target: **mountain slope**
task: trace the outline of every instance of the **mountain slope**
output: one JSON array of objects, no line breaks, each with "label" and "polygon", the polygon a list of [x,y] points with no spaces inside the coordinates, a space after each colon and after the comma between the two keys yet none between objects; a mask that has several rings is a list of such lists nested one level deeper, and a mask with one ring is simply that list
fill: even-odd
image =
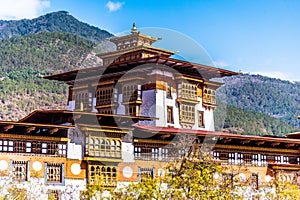
[{"label": "mountain slope", "polygon": [[79,68],[86,63],[93,65],[99,64],[100,60],[92,53],[94,43],[79,36],[68,33],[58,33],[47,33],[31,34],[15,38],[5,39],[0,42],[0,120],[17,120],[25,116],[36,109],[52,109],[65,108],[67,93],[67,85],[54,81],[44,80],[39,76],[53,73],[57,73],[61,71],[66,71]]},{"label": "mountain slope", "polygon": [[8,71],[18,70],[30,67],[34,67],[35,69],[51,71],[65,71],[80,67],[80,65],[87,56],[92,50],[95,45],[93,42],[72,34],[66,33],[41,33],[37,34],[31,34],[21,37],[7,39],[3,39],[0,43],[0,65],[1,73],[10,72]]},{"label": "mountain slope", "polygon": [[258,75],[253,75],[243,74],[236,76],[223,78],[225,84],[218,89],[217,94],[219,102],[222,102],[240,109],[253,111],[262,113],[267,115],[278,119],[290,125],[299,127],[299,121],[295,117],[300,114],[300,84],[262,76]]},{"label": "mountain slope", "polygon": [[26,19],[20,20],[10,20],[8,21],[0,20],[0,39],[7,38],[22,36],[24,35],[45,32],[59,32],[72,33],[83,37],[94,42],[98,43],[103,41],[104,39],[112,36],[112,34],[106,31],[90,25],[86,23],[81,22],[69,14],[65,11],[60,11],[47,14],[31,20]]},{"label": "mountain slope", "polygon": [[217,131],[223,131],[227,132],[243,134],[252,135],[272,135],[281,136],[288,133],[299,131],[299,128],[288,124],[284,122],[279,119],[272,117],[268,115],[253,111],[244,110],[228,105],[221,103],[219,103],[217,108],[214,113],[215,127]]}]

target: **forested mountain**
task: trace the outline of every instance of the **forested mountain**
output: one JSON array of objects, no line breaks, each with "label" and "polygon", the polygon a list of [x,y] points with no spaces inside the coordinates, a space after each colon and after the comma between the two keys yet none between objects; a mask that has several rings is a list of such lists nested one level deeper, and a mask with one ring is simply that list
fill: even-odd
[{"label": "forested mountain", "polygon": [[237,76],[221,78],[225,82],[217,91],[217,97],[219,104],[220,104],[215,113],[215,121],[217,129],[220,130],[246,134],[261,135],[267,134],[270,135],[280,135],[300,130],[300,122],[296,118],[296,116],[300,115],[300,83],[295,83],[278,79],[257,75],[242,74]]},{"label": "forested mountain", "polygon": [[56,12],[53,12],[39,17],[31,20],[26,19],[20,20],[10,20],[8,21],[0,20],[0,39],[21,36],[29,34],[34,34],[44,32],[59,32],[72,33],[83,37],[87,39],[97,43],[102,42],[106,38],[107,38],[113,35],[106,31],[90,25],[86,23],[81,22],[65,11],[60,11]]},{"label": "forested mountain", "polygon": [[64,11],[50,13],[32,20],[22,20],[0,21],[0,59],[0,120],[17,120],[25,116],[36,109],[54,109],[65,108],[66,104],[67,86],[61,83],[42,79],[40,76],[85,67],[99,65],[102,61],[95,54],[94,50],[103,51],[113,48],[106,43],[104,39],[113,35],[108,32],[79,21]]},{"label": "forested mountain", "polygon": [[1,74],[8,72],[17,71],[31,67],[36,70],[59,71],[67,71],[72,69],[81,67],[82,62],[86,59],[87,55],[91,53],[95,45],[93,42],[72,34],[59,32],[53,33],[45,33],[33,34],[14,38],[2,39],[0,43],[0,60]]},{"label": "forested mountain", "polygon": [[[32,20],[6,21],[0,21],[0,64],[0,120],[18,120],[36,109],[55,109],[66,108],[67,86],[61,83],[42,79],[40,76],[85,67],[97,65],[102,62],[95,55],[95,51],[107,51],[113,48],[102,39],[112,36],[108,32],[81,22],[64,11],[48,14]],[[225,84],[217,91],[219,106],[215,112],[217,130],[228,131],[236,133],[263,135],[267,134],[278,135],[298,130],[291,125],[299,125],[295,117],[299,112],[299,94],[300,84],[260,76],[240,75],[239,76],[223,78]]]},{"label": "forested mountain", "polygon": [[295,126],[299,125],[298,121],[295,117],[300,114],[300,83],[296,82],[295,83],[278,79],[266,77],[258,75],[241,74],[237,76],[231,77],[227,77],[223,79],[225,84],[218,89],[218,98],[221,102],[225,102],[228,104],[242,109],[254,111],[266,114],[272,117],[280,119],[290,124]]},{"label": "forested mountain", "polygon": [[217,108],[214,113],[215,121],[215,127],[217,131],[223,131],[227,132],[243,134],[252,135],[272,135],[281,136],[288,133],[299,131],[299,128],[288,124],[284,122],[279,119],[272,117],[268,115],[253,111],[245,110],[237,108],[233,106],[222,103],[219,103]]},{"label": "forested mountain", "polygon": [[31,34],[15,38],[3,39],[0,43],[0,120],[16,120],[25,116],[36,109],[65,108],[67,92],[67,86],[61,83],[40,78],[40,76],[74,69],[86,65],[95,65],[99,64],[101,60],[95,56],[92,51],[95,45],[92,41],[87,40],[79,36],[68,33],[58,33],[47,33]]}]

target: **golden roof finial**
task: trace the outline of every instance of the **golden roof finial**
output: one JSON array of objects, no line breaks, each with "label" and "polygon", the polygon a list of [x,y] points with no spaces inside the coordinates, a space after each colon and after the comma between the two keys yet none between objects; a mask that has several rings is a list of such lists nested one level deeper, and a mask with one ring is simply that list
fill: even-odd
[{"label": "golden roof finial", "polygon": [[137,33],[136,23],[134,21],[131,31],[131,33]]}]

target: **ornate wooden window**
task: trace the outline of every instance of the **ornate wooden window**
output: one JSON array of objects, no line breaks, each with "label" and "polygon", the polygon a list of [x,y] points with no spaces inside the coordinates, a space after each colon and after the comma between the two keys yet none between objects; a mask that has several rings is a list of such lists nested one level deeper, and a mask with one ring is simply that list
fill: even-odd
[{"label": "ornate wooden window", "polygon": [[102,105],[111,104],[113,101],[113,87],[111,86],[107,87],[99,87],[97,88],[96,97],[96,105],[99,106],[97,105]]},{"label": "ornate wooden window", "polygon": [[197,100],[197,86],[195,84],[187,83],[182,83],[181,93],[181,97],[185,99],[193,100]]},{"label": "ornate wooden window", "polygon": [[23,153],[27,152],[26,151],[26,142],[24,141],[14,141],[14,152]]},{"label": "ornate wooden window", "polygon": [[265,155],[261,154],[261,164],[263,165],[267,164],[267,155]]},{"label": "ornate wooden window", "polygon": [[88,156],[103,157],[109,157],[120,158],[121,156],[121,146],[122,142],[121,139],[117,138],[111,138],[92,136],[90,136],[86,138],[86,153]]},{"label": "ornate wooden window", "polygon": [[138,115],[137,111],[137,107],[134,103],[134,105],[128,105],[126,106],[127,110],[126,114],[133,116],[137,116]]},{"label": "ornate wooden window", "polygon": [[12,173],[12,177],[14,180],[23,181],[27,181],[28,177],[27,178],[28,170],[28,161],[13,161],[11,162],[12,166],[11,165]]},{"label": "ornate wooden window", "polygon": [[89,164],[88,173],[89,177],[88,175],[89,183],[92,184],[96,184],[106,186],[116,186],[117,180],[117,168],[113,166],[105,166],[101,165]]},{"label": "ornate wooden window", "polygon": [[48,182],[52,182],[61,183],[63,179],[63,164],[59,163],[45,163],[46,167],[45,165],[46,175],[46,181]]},{"label": "ornate wooden window", "polygon": [[123,102],[128,102],[136,100],[138,95],[138,85],[136,84],[134,85],[127,85],[123,86]]},{"label": "ornate wooden window", "polygon": [[135,159],[148,160],[163,160],[168,158],[169,156],[169,149],[165,148],[151,147],[140,147],[138,146],[134,148],[134,153]]},{"label": "ornate wooden window", "polygon": [[252,162],[252,155],[248,153],[249,154],[244,154],[244,160],[245,164],[250,164],[251,166]]},{"label": "ornate wooden window", "polygon": [[58,149],[58,155],[64,156],[64,158],[67,154],[67,145],[65,144],[59,144],[57,145]]},{"label": "ornate wooden window", "polygon": [[216,90],[211,89],[207,88],[204,88],[203,93],[203,102],[206,103],[212,104],[216,104]]},{"label": "ornate wooden window", "polygon": [[181,122],[194,124],[195,122],[195,107],[194,105],[184,104],[180,104],[180,116]]},{"label": "ornate wooden window", "polygon": [[258,155],[257,154],[253,154],[252,157],[252,163],[255,165],[259,164],[258,163]]},{"label": "ornate wooden window", "polygon": [[154,168],[139,168],[139,181],[141,181],[141,182],[146,180],[150,178],[154,178],[155,177],[155,173]]},{"label": "ornate wooden window", "polygon": [[42,154],[47,154],[47,143],[42,143],[41,148],[42,146]]},{"label": "ornate wooden window", "polygon": [[229,153],[228,156],[228,162],[230,163],[234,163],[235,161],[235,153]]},{"label": "ornate wooden window", "polygon": [[34,153],[41,154],[42,150],[42,143],[38,142],[31,142],[31,149],[32,153]]},{"label": "ornate wooden window", "polygon": [[232,164],[240,164],[244,162],[244,155],[241,153],[229,153],[228,156],[229,157],[228,162]]},{"label": "ornate wooden window", "polygon": [[275,156],[275,163],[288,164],[289,162],[289,157],[287,156]]},{"label": "ornate wooden window", "polygon": [[168,152],[169,154],[169,149],[165,148],[159,148],[159,157],[161,157],[163,159],[170,157],[169,156]]},{"label": "ornate wooden window", "polygon": [[167,122],[170,123],[174,123],[173,116],[173,107],[171,106],[167,106]]},{"label": "ornate wooden window", "polygon": [[58,150],[57,145],[56,143],[48,143],[47,146],[47,154],[53,155],[57,155],[58,154]]},{"label": "ornate wooden window", "polygon": [[237,153],[236,156],[236,163],[239,164],[243,163],[244,162],[244,158],[242,153]]},{"label": "ornate wooden window", "polygon": [[218,152],[214,151],[213,154],[213,159],[217,161],[221,160],[220,159],[220,152]]},{"label": "ornate wooden window", "polygon": [[0,151],[5,152],[13,152],[14,150],[14,141],[10,140],[0,140]]},{"label": "ornate wooden window", "polygon": [[26,142],[26,153],[31,153],[32,151],[32,143],[30,142]]},{"label": "ornate wooden window", "polygon": [[142,156],[141,151],[141,147],[134,147],[134,155],[135,159],[140,159]]},{"label": "ornate wooden window", "polygon": [[86,91],[75,91],[75,108],[80,110],[84,110],[83,109],[88,107],[89,103],[90,103],[89,100],[88,92]]},{"label": "ornate wooden window", "polygon": [[166,97],[168,98],[172,98],[172,85],[170,83],[166,83]]},{"label": "ornate wooden window", "polygon": [[198,126],[200,127],[204,127],[204,112],[203,111],[199,111],[198,114]]}]

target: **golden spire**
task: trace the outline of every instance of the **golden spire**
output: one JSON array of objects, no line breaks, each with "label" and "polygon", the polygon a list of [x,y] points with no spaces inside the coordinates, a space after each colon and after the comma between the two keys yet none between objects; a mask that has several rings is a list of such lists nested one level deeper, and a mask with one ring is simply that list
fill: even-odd
[{"label": "golden spire", "polygon": [[134,21],[131,31],[131,33],[137,33],[136,23]]}]

